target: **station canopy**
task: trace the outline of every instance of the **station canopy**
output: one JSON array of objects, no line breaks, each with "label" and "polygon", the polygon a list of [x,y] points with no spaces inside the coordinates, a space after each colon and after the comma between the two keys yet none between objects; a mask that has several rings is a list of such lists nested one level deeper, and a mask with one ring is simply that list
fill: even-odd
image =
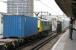
[{"label": "station canopy", "polygon": [[55,0],[56,2],[62,10],[68,17],[72,17],[76,18],[76,0]]}]

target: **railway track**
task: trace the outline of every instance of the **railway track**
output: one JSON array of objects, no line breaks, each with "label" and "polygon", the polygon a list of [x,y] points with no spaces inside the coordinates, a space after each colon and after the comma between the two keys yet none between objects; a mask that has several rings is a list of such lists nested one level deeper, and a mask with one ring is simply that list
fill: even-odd
[{"label": "railway track", "polygon": [[[36,39],[36,40],[29,43],[25,43],[25,45],[23,45],[15,50],[38,50],[45,46],[45,45],[51,41],[65,32],[67,31],[62,31],[64,32],[57,34],[59,33],[52,32],[46,37],[40,39]],[[54,45],[53,43],[52,46]],[[67,29],[66,28],[66,30],[67,30]],[[54,42],[55,42],[55,41],[54,40]]]},{"label": "railway track", "polygon": [[52,41],[56,36],[57,38],[58,34],[54,33],[52,34],[51,34],[47,37],[40,39],[42,40],[37,41],[26,47],[24,46],[25,47],[20,50],[39,50],[41,48],[50,41]]},{"label": "railway track", "polygon": [[52,36],[50,35],[47,37],[38,42],[31,50],[38,50],[50,41],[54,39],[54,38],[58,36],[58,34],[53,34]]},{"label": "railway track", "polygon": [[[55,33],[50,34],[48,37],[44,38],[37,42],[29,46],[22,49],[20,50],[39,50],[47,44],[47,43],[51,42],[55,41],[54,42],[54,43],[51,44],[51,47],[54,45],[59,38],[60,36],[61,35],[65,32],[67,31],[63,31],[63,32],[58,34],[54,32]],[[65,30],[67,30],[66,28]],[[57,38],[58,39],[56,39],[56,38]],[[52,41],[52,40],[53,40],[54,41]],[[55,40],[54,40],[54,39],[55,39]]]}]

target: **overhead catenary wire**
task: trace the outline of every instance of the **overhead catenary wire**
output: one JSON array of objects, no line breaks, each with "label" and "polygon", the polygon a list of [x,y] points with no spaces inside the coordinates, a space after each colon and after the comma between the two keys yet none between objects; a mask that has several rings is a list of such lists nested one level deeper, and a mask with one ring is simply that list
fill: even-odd
[{"label": "overhead catenary wire", "polygon": [[[40,1],[43,5],[47,7],[52,11],[53,9],[50,7],[45,3],[41,1]],[[57,27],[57,26],[54,22],[53,24],[56,29]],[[53,11],[56,13],[58,12]],[[56,14],[56,16],[57,16],[57,15]]]}]

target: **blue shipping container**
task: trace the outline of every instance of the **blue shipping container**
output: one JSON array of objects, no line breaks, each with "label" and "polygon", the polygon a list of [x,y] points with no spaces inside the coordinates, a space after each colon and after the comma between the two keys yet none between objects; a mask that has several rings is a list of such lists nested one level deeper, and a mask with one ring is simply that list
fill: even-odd
[{"label": "blue shipping container", "polygon": [[31,36],[35,34],[37,34],[37,18],[33,17],[31,17],[20,15],[22,16],[18,15],[4,15],[3,20],[4,20],[3,24],[4,22],[3,26],[4,30],[3,28],[3,36],[6,37],[14,37],[23,38]]}]

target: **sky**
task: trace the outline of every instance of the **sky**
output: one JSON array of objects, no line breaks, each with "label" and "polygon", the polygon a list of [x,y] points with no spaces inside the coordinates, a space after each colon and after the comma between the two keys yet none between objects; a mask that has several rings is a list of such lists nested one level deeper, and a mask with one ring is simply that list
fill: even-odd
[{"label": "sky", "polygon": [[[40,11],[52,13],[50,14],[54,15],[63,15],[63,13],[57,5],[54,0],[34,0],[34,11],[38,12],[36,11],[40,12]],[[2,2],[2,0],[1,0],[0,1],[0,12],[2,12],[6,13],[7,11],[7,4]],[[4,1],[6,0],[3,0]]]},{"label": "sky", "polygon": [[0,2],[0,12],[2,12],[6,13],[7,11],[7,7],[6,3],[4,3]]},{"label": "sky", "polygon": [[47,11],[53,15],[63,15],[63,13],[56,3],[55,4],[55,0],[35,0],[34,5],[34,11]]}]

